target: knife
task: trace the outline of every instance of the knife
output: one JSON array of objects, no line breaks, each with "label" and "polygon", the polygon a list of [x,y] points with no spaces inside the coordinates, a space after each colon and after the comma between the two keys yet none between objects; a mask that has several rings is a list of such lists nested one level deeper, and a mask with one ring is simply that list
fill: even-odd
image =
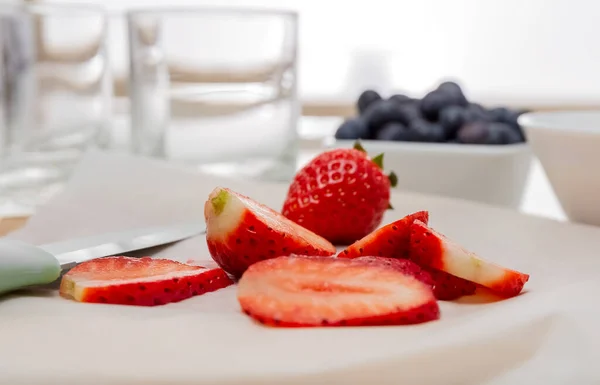
[{"label": "knife", "polygon": [[143,228],[100,234],[92,236],[36,246],[20,241],[8,239],[0,239],[0,294],[34,285],[41,285],[51,283],[60,278],[62,272],[71,268],[77,264],[91,259],[121,254],[176,242],[197,235],[205,233],[206,229],[203,221],[198,221],[159,227]]}]

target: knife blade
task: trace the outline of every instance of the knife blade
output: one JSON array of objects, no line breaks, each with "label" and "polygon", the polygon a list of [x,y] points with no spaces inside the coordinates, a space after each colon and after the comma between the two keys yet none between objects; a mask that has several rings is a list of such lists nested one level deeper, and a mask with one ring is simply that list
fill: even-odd
[{"label": "knife blade", "polygon": [[62,271],[71,268],[79,263],[96,258],[122,254],[168,244],[205,233],[206,229],[203,221],[196,221],[164,226],[143,228],[107,233],[36,246],[15,240],[7,239],[0,239],[0,294],[33,285],[41,285],[53,282],[59,278]]}]

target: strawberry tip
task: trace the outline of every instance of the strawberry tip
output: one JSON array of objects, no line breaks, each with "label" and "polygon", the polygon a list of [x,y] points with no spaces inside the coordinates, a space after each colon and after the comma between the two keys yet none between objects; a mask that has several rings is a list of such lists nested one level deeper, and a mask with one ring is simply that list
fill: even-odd
[{"label": "strawberry tip", "polygon": [[226,190],[220,190],[217,195],[211,198],[211,203],[215,214],[218,215],[223,211],[229,197],[229,195]]}]

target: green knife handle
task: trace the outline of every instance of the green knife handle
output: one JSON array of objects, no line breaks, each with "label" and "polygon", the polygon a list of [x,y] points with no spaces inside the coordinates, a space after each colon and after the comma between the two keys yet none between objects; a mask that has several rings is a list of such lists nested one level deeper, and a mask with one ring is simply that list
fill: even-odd
[{"label": "green knife handle", "polygon": [[34,285],[51,283],[60,277],[61,269],[59,262],[53,255],[37,247],[16,240],[0,239],[0,294]]}]

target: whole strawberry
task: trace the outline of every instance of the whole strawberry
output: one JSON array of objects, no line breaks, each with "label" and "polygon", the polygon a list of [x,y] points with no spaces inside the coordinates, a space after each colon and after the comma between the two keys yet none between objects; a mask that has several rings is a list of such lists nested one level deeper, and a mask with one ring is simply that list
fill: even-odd
[{"label": "whole strawberry", "polygon": [[335,244],[350,244],[372,232],[380,225],[385,211],[390,207],[390,187],[394,187],[397,181],[396,175],[392,173],[388,176],[382,172],[383,153],[371,159],[358,142],[353,149],[335,149],[320,154],[297,173],[290,186],[282,211],[283,215]]}]

